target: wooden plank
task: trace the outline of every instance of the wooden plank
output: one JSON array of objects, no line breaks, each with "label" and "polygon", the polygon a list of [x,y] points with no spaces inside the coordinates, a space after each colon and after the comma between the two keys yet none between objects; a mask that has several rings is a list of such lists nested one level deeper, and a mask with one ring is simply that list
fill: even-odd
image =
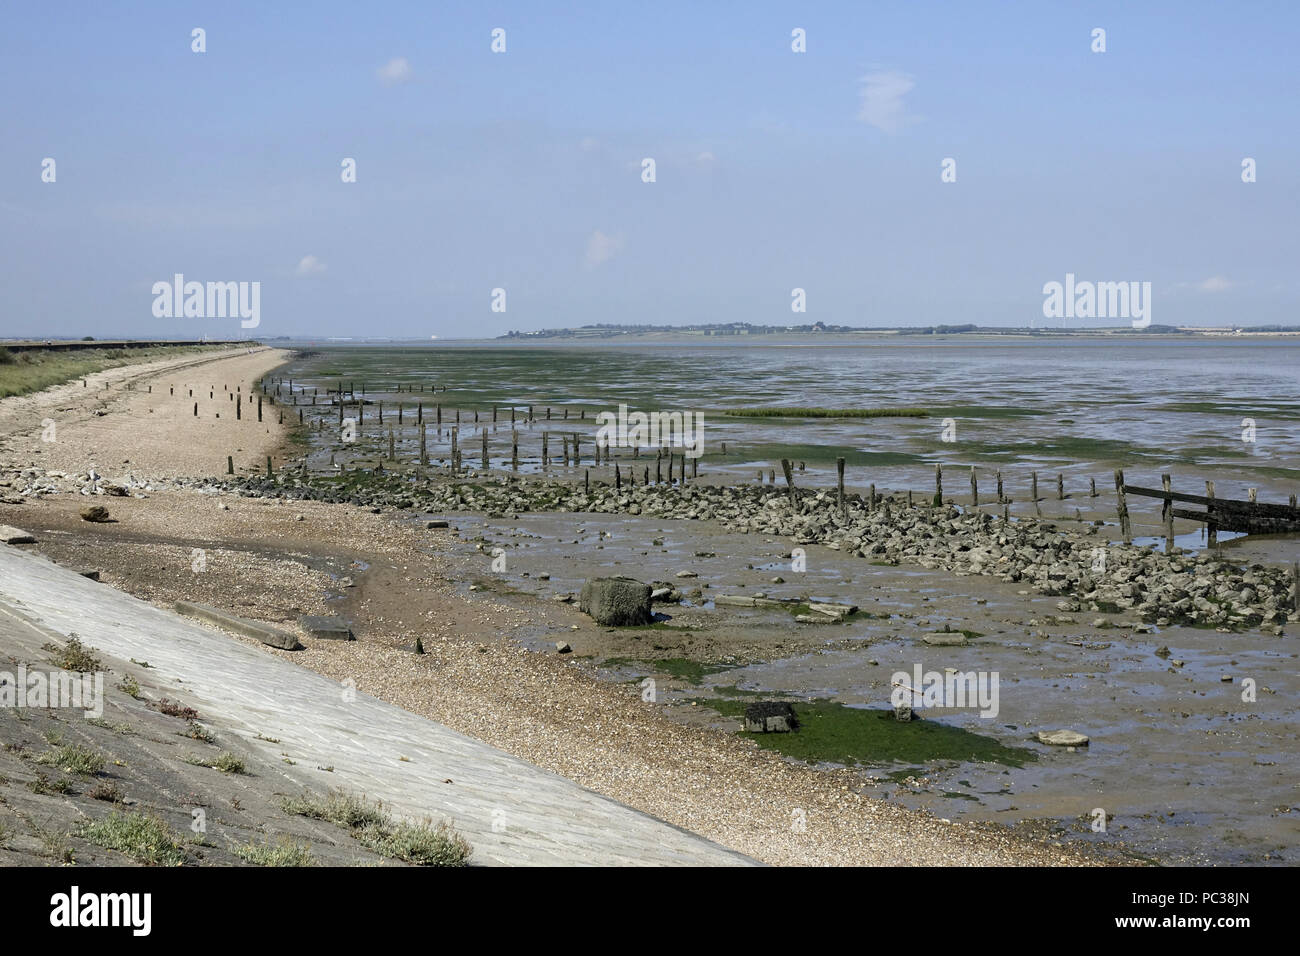
[{"label": "wooden plank", "polygon": [[1252,514],[1289,520],[1300,520],[1300,508],[1292,508],[1288,505],[1243,501],[1221,498],[1211,498],[1204,496],[1147,488],[1125,484],[1122,489],[1128,494],[1208,506],[1212,506],[1216,514],[1223,512],[1234,512]]}]

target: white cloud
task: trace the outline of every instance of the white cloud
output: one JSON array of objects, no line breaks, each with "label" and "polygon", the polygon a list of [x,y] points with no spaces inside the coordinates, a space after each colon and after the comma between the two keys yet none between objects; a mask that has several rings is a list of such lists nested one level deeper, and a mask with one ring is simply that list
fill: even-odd
[{"label": "white cloud", "polygon": [[710,164],[715,162],[715,155],[710,151],[703,151],[696,157],[696,162],[702,164]]},{"label": "white cloud", "polygon": [[586,263],[589,268],[594,268],[611,259],[623,249],[623,238],[607,235],[597,229],[588,240],[586,251]]},{"label": "white cloud", "polygon": [[1197,287],[1199,291],[1211,293],[1225,291],[1233,285],[1231,281],[1221,276],[1213,276],[1199,283]]},{"label": "white cloud", "polygon": [[327,266],[314,255],[306,255],[300,261],[297,267],[295,274],[300,277],[310,276],[323,273],[327,270]]},{"label": "white cloud", "polygon": [[888,133],[896,132],[908,123],[914,122],[915,118],[906,115],[903,97],[916,86],[911,76],[897,71],[878,70],[861,77],[859,120]]},{"label": "white cloud", "polygon": [[408,81],[413,73],[407,58],[399,57],[391,60],[383,66],[376,70],[376,74],[380,81],[386,85],[395,85]]}]

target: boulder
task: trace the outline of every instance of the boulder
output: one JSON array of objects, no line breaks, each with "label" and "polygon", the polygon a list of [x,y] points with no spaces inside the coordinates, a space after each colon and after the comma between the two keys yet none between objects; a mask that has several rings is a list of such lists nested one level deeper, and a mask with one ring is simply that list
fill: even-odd
[{"label": "boulder", "polygon": [[798,725],[798,718],[791,703],[776,701],[762,701],[749,704],[745,710],[745,728],[747,732],[764,733],[784,733],[796,731]]},{"label": "boulder", "polygon": [[310,636],[318,639],[352,641],[354,636],[345,620],[336,616],[303,615],[298,618],[298,625]]},{"label": "boulder", "polygon": [[101,523],[109,520],[109,513],[107,508],[99,505],[94,505],[82,509],[80,513],[81,518],[89,522]]},{"label": "boulder", "polygon": [[1090,741],[1086,735],[1072,730],[1059,730],[1055,731],[1037,731],[1037,738],[1041,743],[1054,746],[1076,747],[1087,746]]},{"label": "boulder", "polygon": [[652,619],[650,598],[651,590],[649,585],[628,577],[589,578],[582,587],[579,604],[580,610],[589,615],[599,624],[611,626],[631,626],[649,624]]}]

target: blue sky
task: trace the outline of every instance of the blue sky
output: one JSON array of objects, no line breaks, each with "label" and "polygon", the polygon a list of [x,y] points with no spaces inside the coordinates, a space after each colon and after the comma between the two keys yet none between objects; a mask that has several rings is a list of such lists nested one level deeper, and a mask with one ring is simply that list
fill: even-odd
[{"label": "blue sky", "polygon": [[[182,272],[189,281],[261,281],[261,335],[466,337],[597,322],[680,324],[695,322],[1042,325],[1043,284],[1052,280],[1151,281],[1155,324],[1300,323],[1298,117],[1300,5],[1292,3],[353,3],[10,3],[0,11],[0,295],[0,336],[239,334],[236,319],[154,317],[152,284]],[[356,158],[357,183],[340,182],[342,158]],[[807,313],[790,312],[792,288],[806,289]],[[1241,182],[1242,158],[1256,159],[1258,182]],[[956,159],[957,182],[940,182],[940,162]],[[191,53],[192,28],[205,29],[207,52]],[[641,182],[642,158],[655,158],[657,182]],[[793,28],[806,30],[807,53],[791,52]],[[492,289],[506,289],[506,313],[491,312]],[[491,30],[506,30],[506,53],[491,52]],[[1093,28],[1106,29],[1106,53],[1091,52]],[[56,160],[56,182],[41,182],[44,158]]]}]

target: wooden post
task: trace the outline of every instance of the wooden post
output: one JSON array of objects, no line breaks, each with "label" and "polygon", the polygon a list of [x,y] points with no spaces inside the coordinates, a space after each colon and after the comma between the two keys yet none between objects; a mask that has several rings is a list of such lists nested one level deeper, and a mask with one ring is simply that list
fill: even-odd
[{"label": "wooden post", "polygon": [[442,421],[441,405],[440,403],[436,405],[436,426],[440,429]]},{"label": "wooden post", "polygon": [[976,468],[972,464],[970,471],[970,479],[972,499],[972,507],[978,507],[979,503],[977,477]]},{"label": "wooden post", "polygon": [[789,495],[792,506],[797,504],[795,484],[793,474],[793,469],[789,459],[781,459],[780,464],[788,487]]},{"label": "wooden post", "polygon": [[562,434],[563,452],[563,458],[565,467],[568,467],[570,463],[569,439],[567,434]]},{"label": "wooden post", "polygon": [[193,416],[196,417],[198,416],[198,403],[196,402],[193,406]]},{"label": "wooden post", "polygon": [[691,476],[693,480],[698,477],[698,457],[692,457],[690,458],[691,464]]},{"label": "wooden post", "polygon": [[453,462],[453,470],[455,470],[456,459],[458,452],[458,427],[453,426],[450,431],[451,455]]},{"label": "wooden post", "polygon": [[1247,488],[1248,497],[1248,501],[1252,504],[1257,503],[1257,498],[1258,488]]},{"label": "wooden post", "polygon": [[655,484],[662,484],[662,473],[661,469],[662,457],[658,456],[656,459]]},{"label": "wooden post", "polygon": [[1300,561],[1293,562],[1292,575],[1293,601],[1293,610],[1300,614]]},{"label": "wooden post", "polygon": [[271,456],[268,455],[266,461],[266,477],[269,479],[273,477],[272,462]]},{"label": "wooden post", "polygon": [[263,396],[259,395],[257,401],[257,420],[259,423],[262,422],[262,397]]},{"label": "wooden post", "polygon": [[936,488],[932,504],[935,507],[942,507],[942,471],[940,462],[935,464],[935,484]]},{"label": "wooden post", "polygon": [[573,442],[574,462],[575,466],[581,464],[580,447],[580,440],[578,434],[574,432],[573,437]]},{"label": "wooden post", "polygon": [[590,479],[590,473],[588,469],[584,473],[584,491],[585,495],[590,493],[589,485]]},{"label": "wooden post", "polygon": [[241,421],[242,415],[242,396],[236,396],[236,419]]},{"label": "wooden post", "polygon": [[[843,457],[837,457],[836,461],[837,467],[837,504],[842,516],[846,515],[846,504],[845,497],[844,482],[846,459]],[[724,455],[725,453],[725,444],[724,446]]]},{"label": "wooden post", "polygon": [[480,431],[481,437],[481,467],[484,472],[489,471],[489,445],[488,430],[484,428]]},{"label": "wooden post", "polygon": [[[1162,498],[1162,517],[1164,522],[1166,541],[1166,554],[1172,553],[1174,545],[1174,534],[1173,503],[1171,497]],[[1165,474],[1162,477],[1162,489],[1168,496],[1172,491],[1171,475]]]},{"label": "wooden post", "polygon": [[423,424],[422,402],[417,404],[417,424]]},{"label": "wooden post", "polygon": [[1123,540],[1126,545],[1132,542],[1131,528],[1124,487],[1124,474],[1122,469],[1116,469],[1114,474],[1117,497],[1117,511]]},{"label": "wooden post", "polygon": [[999,470],[996,474],[996,479],[997,501],[1004,504],[1005,500],[1003,489],[1003,483],[1002,474]]},{"label": "wooden post", "polygon": [[399,402],[398,407],[398,422],[399,426],[403,424],[403,406]]},{"label": "wooden post", "polygon": [[390,428],[388,432],[388,458],[391,462],[395,460],[395,448],[394,431]]},{"label": "wooden post", "polygon": [[519,465],[518,458],[518,431],[512,428],[512,469],[517,470]]},{"label": "wooden post", "polygon": [[1213,480],[1206,480],[1206,495],[1207,499],[1206,508],[1208,519],[1206,523],[1207,527],[1207,536],[1208,546],[1212,548],[1217,546],[1217,523],[1213,517],[1214,513],[1215,484]]},{"label": "wooden post", "polygon": [[1065,497],[1063,481],[1063,475],[1058,472],[1057,486],[1058,496],[1058,500],[1064,500]]},{"label": "wooden post", "polygon": [[[868,498],[869,504],[869,511],[874,513],[877,507],[878,503],[876,488],[875,484],[873,482],[869,487],[869,494]],[[909,506],[910,504],[910,497],[909,499]]]},{"label": "wooden post", "polygon": [[542,464],[544,469],[549,467],[549,432],[543,429],[542,436]]},{"label": "wooden post", "polygon": [[228,455],[227,460],[227,475],[234,475],[233,462],[233,456]]},{"label": "wooden post", "polygon": [[615,463],[615,486],[616,492],[621,490],[621,475],[619,465]]},{"label": "wooden post", "polygon": [[420,463],[423,467],[428,464],[427,455],[427,426],[421,422],[419,433],[419,449]]}]

